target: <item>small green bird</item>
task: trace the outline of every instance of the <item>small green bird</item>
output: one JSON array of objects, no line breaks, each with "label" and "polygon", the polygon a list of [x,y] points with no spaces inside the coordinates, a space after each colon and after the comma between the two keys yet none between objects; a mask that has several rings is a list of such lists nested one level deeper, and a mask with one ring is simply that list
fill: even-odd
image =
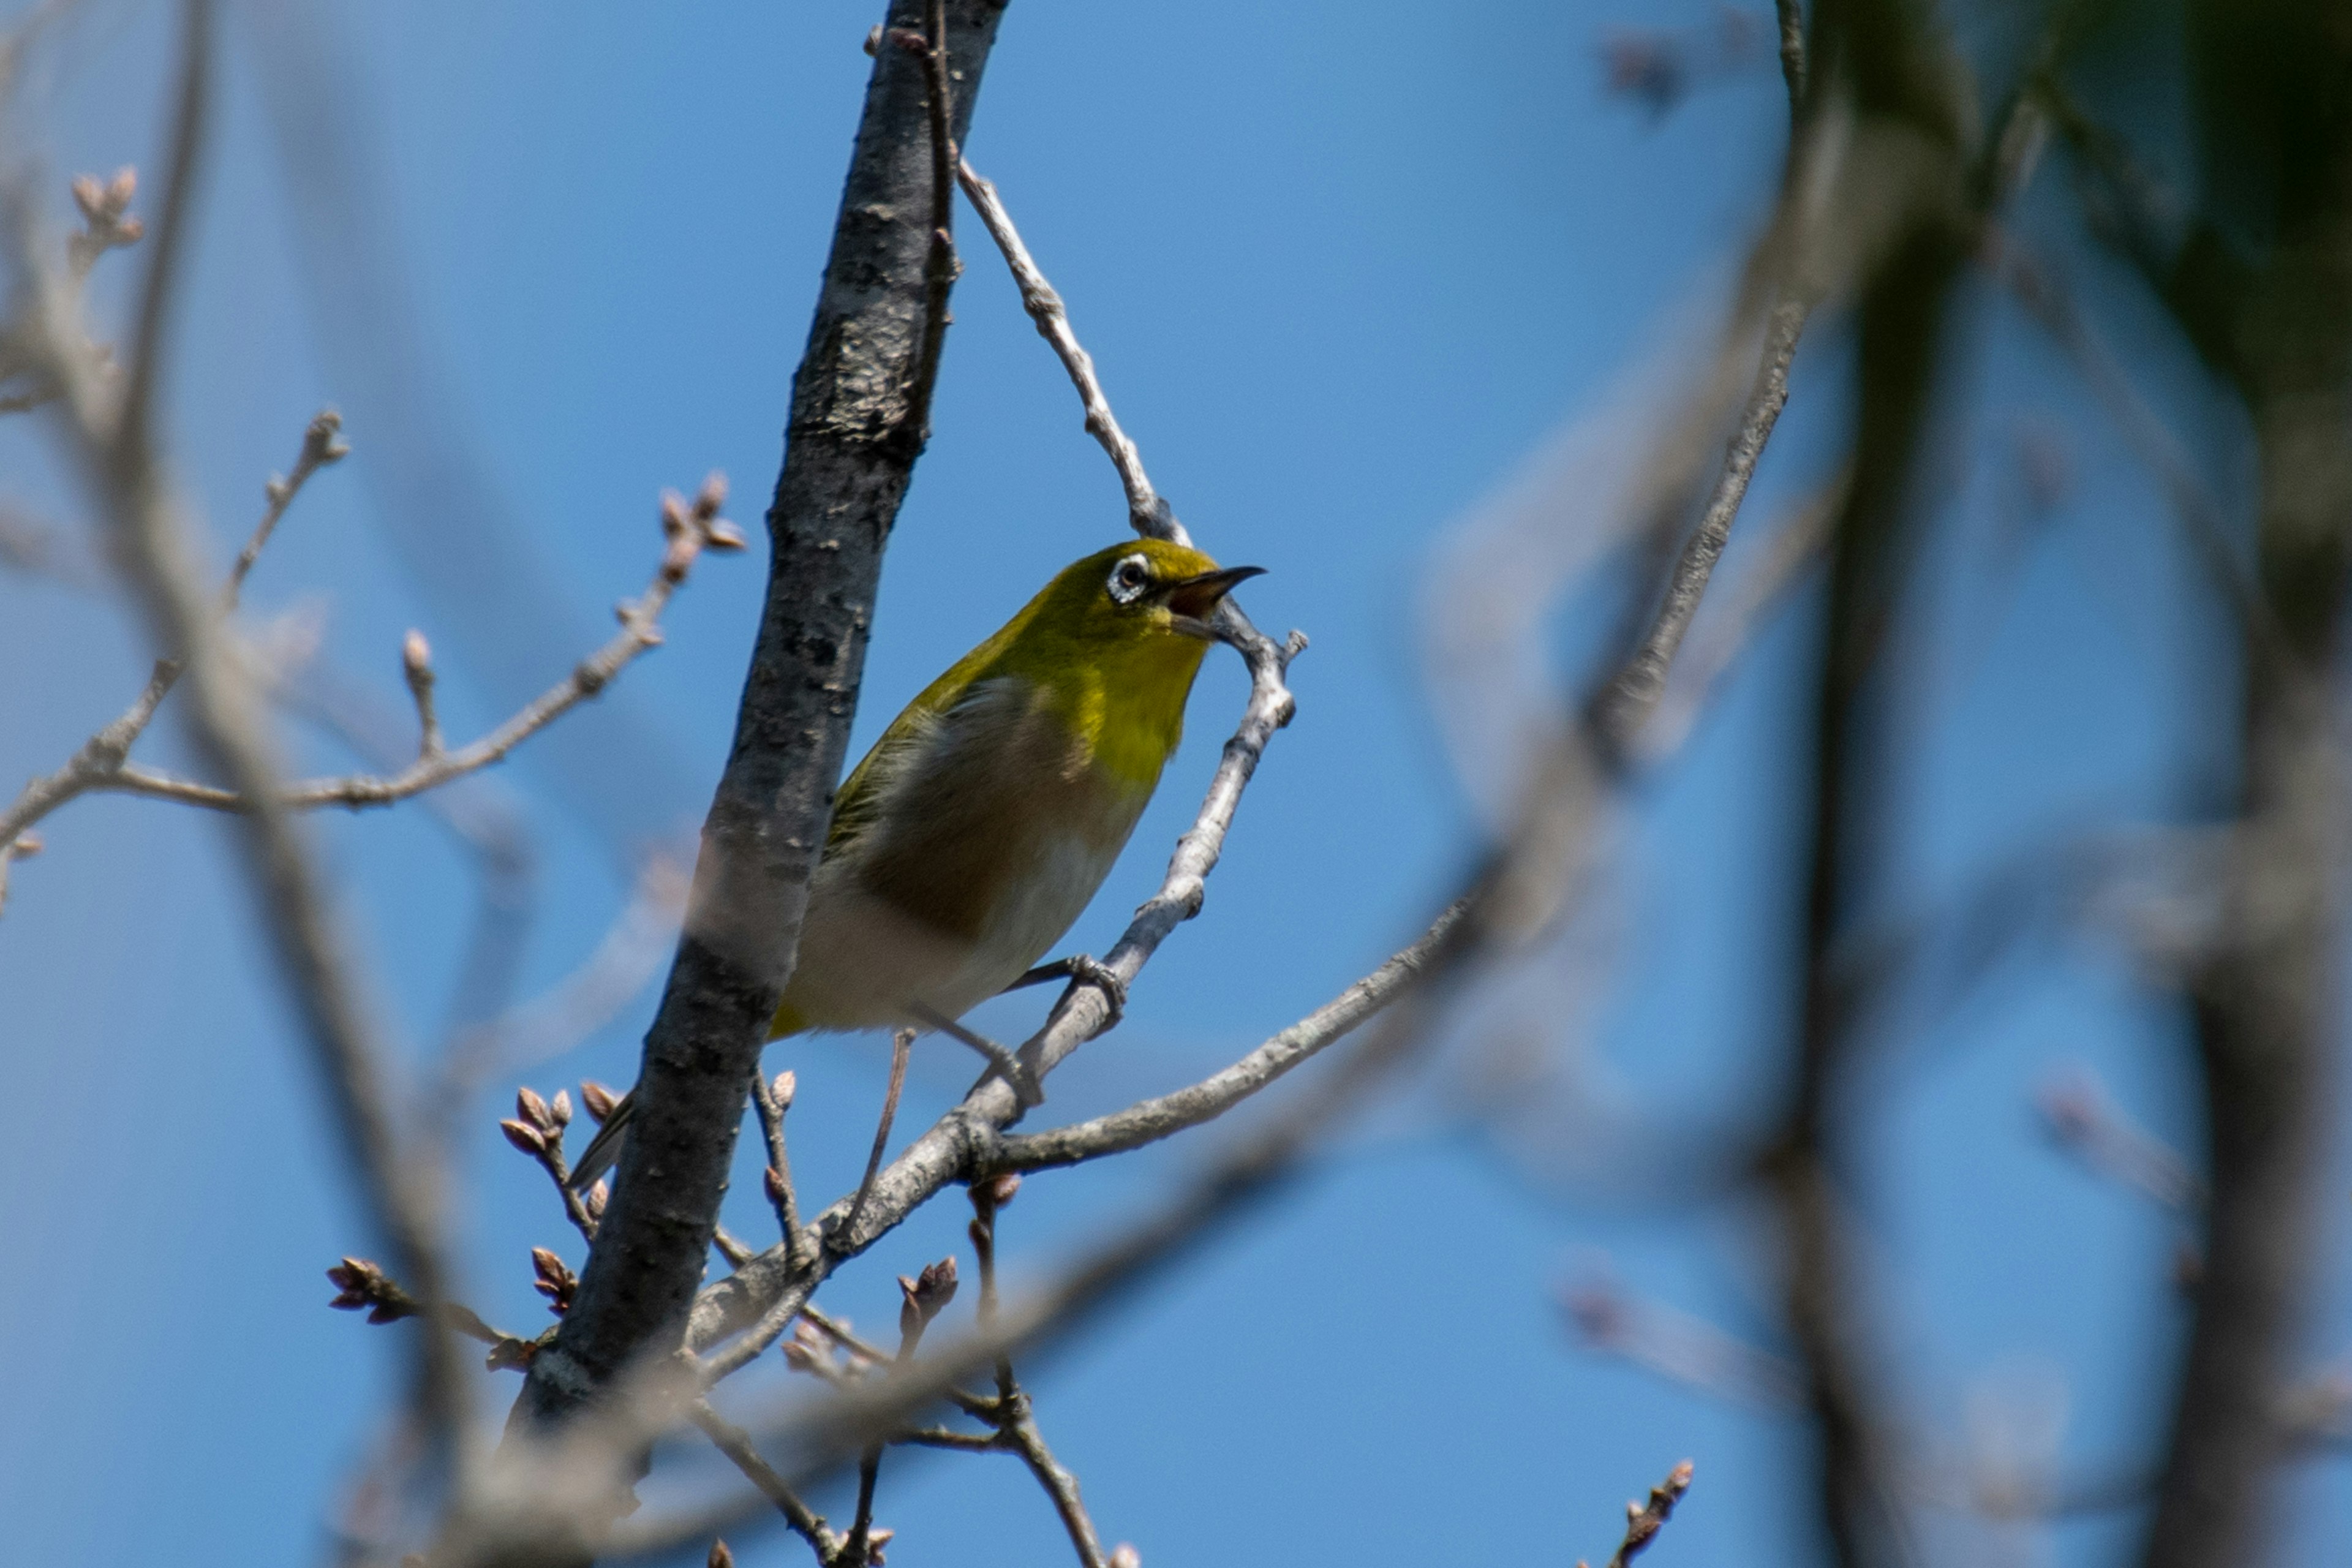
[{"label": "small green bird", "polygon": [[[1225,568],[1192,548],[1148,539],[1099,551],[1066,567],[1003,627],[926,688],[888,727],[838,792],[824,851],[813,879],[795,964],[769,1035],[931,1026],[1005,990],[1057,942],[1093,898],[1134,828],[1181,738],[1183,710],[1212,635],[1209,621],[1224,595],[1260,568]],[[619,1102],[581,1157],[571,1182],[584,1187],[615,1162],[633,1107],[631,1096]]]}]

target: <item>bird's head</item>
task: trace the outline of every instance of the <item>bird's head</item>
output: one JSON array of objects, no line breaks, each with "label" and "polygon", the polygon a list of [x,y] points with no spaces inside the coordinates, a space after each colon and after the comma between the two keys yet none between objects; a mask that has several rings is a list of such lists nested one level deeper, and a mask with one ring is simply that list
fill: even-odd
[{"label": "bird's head", "polygon": [[1101,550],[1065,568],[1041,597],[1036,616],[1042,628],[1098,649],[1140,648],[1171,637],[1204,641],[1212,637],[1211,621],[1219,604],[1236,584],[1262,573],[1256,566],[1220,568],[1214,560],[1195,549],[1145,538]]}]

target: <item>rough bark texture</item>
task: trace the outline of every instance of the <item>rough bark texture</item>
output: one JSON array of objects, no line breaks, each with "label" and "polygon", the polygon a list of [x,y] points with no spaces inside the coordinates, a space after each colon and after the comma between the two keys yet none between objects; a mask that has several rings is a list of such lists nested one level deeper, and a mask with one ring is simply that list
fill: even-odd
[{"label": "rough bark texture", "polygon": [[2332,703],[2352,512],[2352,43],[2336,7],[2292,0],[2205,0],[2189,17],[2209,207],[2181,251],[2165,293],[2206,358],[2241,392],[2256,430],[2262,490],[2257,552],[2258,591],[2275,646],[2250,638],[2241,742],[2241,843],[2221,924],[2226,944],[2192,981],[2212,1195],[2202,1279],[2145,1562],[2156,1568],[2263,1561],[2273,1541],[2272,1479],[2283,1452],[2280,1393],[2294,1369],[2319,1261],[2318,1208],[2333,1096],[2343,784]]},{"label": "rough bark texture", "polygon": [[[917,372],[926,331],[926,261],[933,228],[933,161],[922,60],[890,37],[924,29],[922,0],[893,0],[877,54],[819,303],[795,382],[783,463],[768,520],[772,552],[766,601],[729,760],[706,824],[689,917],[644,1055],[633,1131],[602,1226],[556,1342],[534,1361],[514,1419],[546,1424],[576,1412],[635,1363],[677,1350],[705,1266],[751,1078],[787,978],[850,729],[884,547],[928,430]],[[1002,9],[994,0],[951,0],[946,8],[955,138],[962,139]]]}]

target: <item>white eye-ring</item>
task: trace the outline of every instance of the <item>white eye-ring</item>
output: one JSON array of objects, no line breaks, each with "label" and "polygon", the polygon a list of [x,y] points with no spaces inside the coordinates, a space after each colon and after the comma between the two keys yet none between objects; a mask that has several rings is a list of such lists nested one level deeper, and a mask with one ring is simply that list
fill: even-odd
[{"label": "white eye-ring", "polygon": [[1126,605],[1135,602],[1150,584],[1150,574],[1146,557],[1139,553],[1122,558],[1113,568],[1107,584],[1109,595],[1116,604]]}]

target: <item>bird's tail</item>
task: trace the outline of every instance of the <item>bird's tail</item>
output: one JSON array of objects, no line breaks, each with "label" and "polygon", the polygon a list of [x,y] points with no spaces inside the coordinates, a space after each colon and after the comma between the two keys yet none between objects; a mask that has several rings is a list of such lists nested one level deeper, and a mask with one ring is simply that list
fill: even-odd
[{"label": "bird's tail", "polygon": [[616,1163],[626,1140],[626,1132],[634,1112],[634,1089],[616,1101],[567,1178],[567,1185],[574,1191],[584,1191]]}]

